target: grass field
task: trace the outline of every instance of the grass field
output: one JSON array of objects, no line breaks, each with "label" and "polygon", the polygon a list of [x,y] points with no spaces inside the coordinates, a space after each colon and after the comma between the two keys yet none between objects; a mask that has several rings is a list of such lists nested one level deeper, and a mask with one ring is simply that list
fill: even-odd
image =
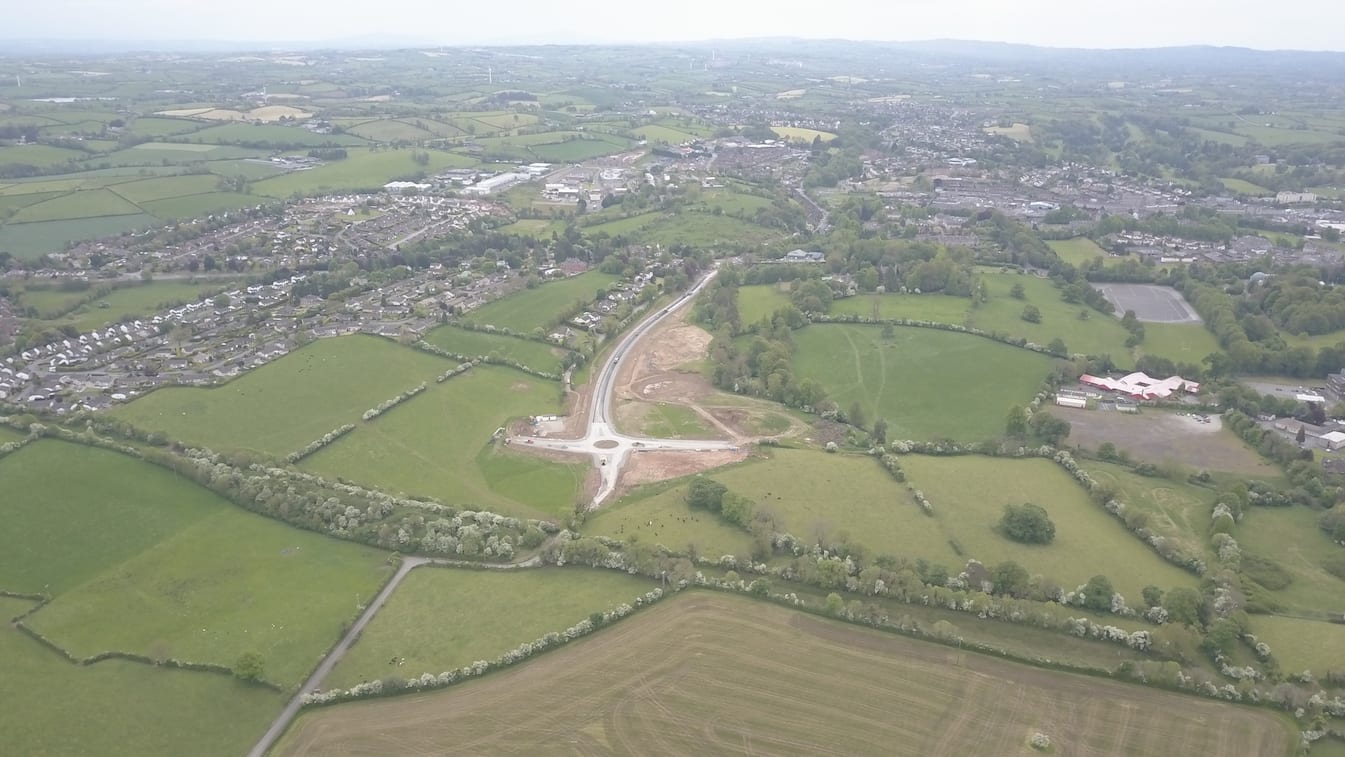
[{"label": "grass field", "polygon": [[445,326],[435,329],[426,335],[426,341],[445,350],[466,355],[492,355],[515,360],[536,370],[560,372],[560,358],[567,351],[538,342],[502,335],[468,330],[451,326]]},{"label": "grass field", "polygon": [[295,172],[256,182],[252,188],[256,194],[280,198],[298,194],[311,194],[326,190],[334,191],[364,189],[378,190],[388,181],[422,172],[433,172],[451,168],[460,168],[472,166],[477,162],[464,156],[429,150],[429,162],[424,166],[418,165],[412,158],[412,150],[383,150],[378,153],[352,147],[346,159],[325,164],[309,170]]},{"label": "grass field", "polygon": [[550,144],[537,145],[530,148],[531,154],[541,161],[560,163],[575,163],[590,159],[623,151],[630,147],[624,140],[618,141],[611,139],[582,139]]},{"label": "grass field", "polygon": [[320,340],[277,361],[244,374],[222,386],[213,388],[166,387],[114,410],[115,415],[135,425],[167,434],[172,438],[220,449],[249,449],[282,457],[346,423],[359,423],[364,411],[423,382],[430,382],[454,363],[372,336],[359,335]]},{"label": "grass field", "polygon": [[837,135],[831,132],[799,127],[774,127],[770,127],[781,139],[793,142],[801,142],[812,143],[815,139],[819,139],[824,143],[834,140]]},{"label": "grass field", "polygon": [[56,599],[28,619],[29,624],[79,657],[112,650],[230,665],[245,651],[259,652],[266,661],[266,678],[287,685],[297,684],[337,636],[343,622],[357,614],[356,596],[368,600],[387,576],[384,552],[298,530],[236,508],[212,493],[155,466],[109,451],[44,439],[0,461],[0,488],[29,493],[8,514],[13,528],[0,560],[0,585],[12,590],[49,590]]},{"label": "grass field", "polygon": [[1098,482],[1116,486],[1119,500],[1125,502],[1129,510],[1137,510],[1148,514],[1146,528],[1181,546],[1187,554],[1204,556],[1208,565],[1213,563],[1215,558],[1208,546],[1209,515],[1216,495],[1211,490],[1185,483],[1178,483],[1167,479],[1139,476],[1124,466],[1089,460],[1080,463]]},{"label": "grass field", "polygon": [[[347,688],[362,681],[375,680],[391,675],[410,676],[456,669],[478,660],[490,660],[511,649],[555,631],[562,631],[596,612],[609,610],[654,588],[654,581],[611,571],[579,569],[575,570],[481,571],[428,568],[411,573],[351,650],[323,684],[324,688]],[[405,660],[396,665],[389,664],[393,656]]]},{"label": "grass field", "polygon": [[[972,312],[971,324],[985,330],[1024,338],[1044,346],[1054,338],[1061,338],[1072,353],[1109,354],[1119,363],[1129,363],[1128,350],[1123,346],[1128,335],[1117,319],[1094,311],[1081,304],[1067,304],[1061,298],[1060,293],[1049,280],[1015,273],[982,272],[991,300]],[[1041,314],[1041,323],[1033,324],[1021,318],[1025,305],[1037,306]],[[1027,300],[1013,299],[1009,294],[1014,284],[1022,284]],[[1079,320],[1079,312],[1088,309],[1088,320]]]},{"label": "grass field", "polygon": [[635,235],[642,243],[666,245],[683,244],[694,246],[713,247],[724,245],[745,245],[762,244],[783,237],[784,233],[778,229],[768,228],[736,218],[693,212],[685,212],[670,216],[665,216],[658,221],[643,228]]},{"label": "grass field", "polygon": [[1178,363],[1183,362],[1200,365],[1205,356],[1222,351],[1213,334],[1202,323],[1144,323],[1145,335],[1144,341],[1135,349],[1140,352],[1166,358]]},{"label": "grass field", "polygon": [[1270,190],[1242,179],[1232,178],[1220,178],[1219,180],[1228,191],[1238,194],[1261,197],[1273,194]]},{"label": "grass field", "polygon": [[532,517],[556,517],[570,513],[588,466],[558,463],[489,446],[493,432],[509,420],[527,415],[557,412],[560,386],[504,367],[479,366],[442,384],[431,383],[429,390],[381,416],[306,459],[301,466],[323,475],[338,476],[389,490],[436,497],[444,502]]},{"label": "grass field", "polygon": [[10,219],[11,224],[122,215],[134,215],[142,212],[139,207],[106,188],[94,188],[58,196],[20,209]]},{"label": "grass field", "polygon": [[687,406],[663,403],[654,404],[642,403],[633,407],[645,407],[637,426],[643,435],[655,438],[690,439],[707,439],[716,438],[717,434],[703,418]]},{"label": "grass field", "polygon": [[[1196,578],[1161,559],[1108,513],[1090,501],[1084,490],[1052,462],[1046,460],[975,457],[934,457],[904,455],[901,462],[910,482],[925,493],[934,506],[935,518],[949,539],[956,539],[965,558],[974,558],[989,566],[1009,558],[1017,561],[1033,573],[1049,577],[1068,590],[1084,583],[1093,575],[1105,574],[1132,605],[1139,605],[1141,587],[1151,584],[1166,588],[1194,585]],[[1019,504],[1030,501],[1044,508],[1056,526],[1054,543],[1044,546],[1019,545],[996,533],[995,528],[1006,504]]]},{"label": "grass field", "polygon": [[1289,617],[1256,615],[1252,621],[1252,630],[1260,640],[1270,645],[1274,657],[1286,673],[1295,674],[1309,669],[1319,678],[1329,670],[1340,671],[1345,669],[1345,628],[1337,624]]},{"label": "grass field", "polygon": [[1241,546],[1245,557],[1251,555],[1271,561],[1289,573],[1291,584],[1275,593],[1274,598],[1284,604],[1287,609],[1317,616],[1327,612],[1345,612],[1345,580],[1337,578],[1323,569],[1323,563],[1341,551],[1317,525],[1318,513],[1303,507],[1285,508],[1249,508],[1234,535]]},{"label": "grass field", "polygon": [[1098,257],[1105,257],[1107,253],[1092,240],[1086,237],[1079,237],[1068,240],[1053,240],[1046,243],[1063,261],[1078,267]]},{"label": "grass field", "polygon": [[0,225],[0,249],[10,252],[20,259],[35,259],[46,253],[60,251],[70,242],[103,237],[143,228],[161,223],[154,216],[143,214],[108,216],[94,218]]},{"label": "grass field", "polygon": [[[682,550],[693,544],[701,554],[717,557],[721,555],[751,555],[752,540],[746,531],[732,526],[707,512],[692,510],[684,501],[685,487],[685,483],[676,486],[656,485],[639,489],[614,503],[604,505],[600,510],[589,516],[583,528],[583,533],[624,540],[634,537],[646,543],[663,544],[671,549]],[[725,471],[718,471],[709,475],[717,480]]]},{"label": "grass field", "polygon": [[972,303],[971,298],[934,294],[907,295],[893,294],[863,294],[840,299],[833,302],[831,312],[838,315],[849,314],[882,319],[915,319],[954,324],[963,324],[968,321]]},{"label": "grass field", "polygon": [[87,153],[75,150],[39,144],[28,144],[26,145],[14,145],[0,148],[0,166],[9,165],[27,165],[43,168],[48,168],[79,160],[88,157]]},{"label": "grass field", "polygon": [[279,755],[419,753],[524,754],[563,750],[586,754],[867,754],[876,749],[893,756],[948,757],[973,754],[1030,755],[1027,739],[1037,730],[1049,734],[1056,754],[1097,754],[1158,757],[1176,753],[1252,757],[1290,754],[1297,735],[1274,713],[1098,679],[1046,671],[806,615],[737,597],[696,592],[669,599],[600,633],[508,671],[434,694],[322,708],[303,714],[275,751]]},{"label": "grass field", "polygon": [[[153,313],[170,304],[199,301],[208,294],[228,287],[230,282],[215,280],[207,283],[194,283],[175,281],[159,281],[118,288],[108,294],[65,314],[53,318],[61,323],[70,323],[82,333]],[[34,304],[42,313],[59,312],[61,306],[49,304],[50,295],[65,296],[72,294],[86,296],[87,292],[70,293],[53,291],[40,293],[47,296],[39,296],[38,291],[28,291],[22,299],[23,304]]]},{"label": "grass field", "polygon": [[215,191],[219,178],[210,174],[200,174],[152,178],[139,181],[132,181],[116,185],[114,192],[132,203],[140,203],[168,198],[207,193]]},{"label": "grass field", "polygon": [[676,145],[696,139],[695,135],[666,126],[655,124],[650,124],[636,128],[632,132],[653,143],[664,143]]},{"label": "grass field", "polygon": [[1012,404],[1027,404],[1049,370],[1050,358],[980,337],[922,328],[897,328],[892,339],[882,338],[880,326],[812,325],[796,333],[795,371],[800,379],[813,379],[826,388],[828,396],[848,411],[855,402],[862,407],[870,423],[879,416],[890,422],[889,438],[947,438],[962,441],[1002,435],[1005,417]]},{"label": "grass field", "polygon": [[[808,542],[820,534],[832,540],[844,534],[873,553],[925,558],[959,569],[963,562],[950,547],[938,521],[923,514],[907,490],[869,457],[833,455],[814,450],[776,449],[768,457],[705,474],[777,516],[784,530]],[[704,554],[716,555],[720,552],[711,548],[722,543],[741,549],[749,544],[745,538],[729,538],[704,525],[719,522],[712,514],[697,511],[691,523],[682,522],[689,510],[683,501],[686,490],[685,482],[642,500],[638,494],[614,508],[610,516],[605,510],[587,524],[585,530],[619,538],[637,537],[642,541],[654,541],[679,549],[703,532],[711,543],[698,544]]]},{"label": "grass field", "polygon": [[364,140],[351,136],[336,134],[318,134],[301,128],[267,124],[228,123],[222,125],[212,126],[194,133],[188,138],[192,143],[227,144],[264,144],[278,149],[332,146],[355,146],[367,144]]},{"label": "grass field", "polygon": [[598,290],[606,288],[618,281],[619,277],[595,271],[545,284],[534,289],[528,289],[494,301],[468,313],[463,319],[480,324],[489,324],[525,333],[554,323],[564,309],[577,302],[587,302],[592,300]]},{"label": "grass field", "polygon": [[[114,659],[88,667],[74,666],[4,622],[0,625],[0,702],[0,726],[7,754],[21,755],[132,754],[147,757],[177,757],[188,754],[210,757],[234,757],[247,751],[285,703],[281,694],[215,674],[158,668]],[[6,619],[19,607],[8,600],[3,600]]]},{"label": "grass field", "polygon": [[156,217],[168,220],[197,218],[225,211],[254,207],[271,202],[269,198],[234,192],[211,192],[195,195],[166,198],[145,203],[141,206]]}]

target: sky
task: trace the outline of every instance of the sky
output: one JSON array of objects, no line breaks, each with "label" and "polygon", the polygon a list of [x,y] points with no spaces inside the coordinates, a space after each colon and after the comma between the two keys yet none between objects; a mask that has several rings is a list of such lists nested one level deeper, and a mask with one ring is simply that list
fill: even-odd
[{"label": "sky", "polygon": [[956,39],[1015,42],[1057,47],[1147,47],[1196,44],[1244,46],[1265,49],[1345,50],[1345,3],[1341,0],[1300,0],[1284,7],[1261,0],[934,0],[684,0],[662,3],[603,0],[511,0],[493,3],[476,0],[379,0],[369,3],[328,0],[43,0],[24,4],[21,12],[4,14],[0,38],[131,40],[326,41],[391,38],[411,43],[472,44],[682,41],[772,36],[877,40]]}]

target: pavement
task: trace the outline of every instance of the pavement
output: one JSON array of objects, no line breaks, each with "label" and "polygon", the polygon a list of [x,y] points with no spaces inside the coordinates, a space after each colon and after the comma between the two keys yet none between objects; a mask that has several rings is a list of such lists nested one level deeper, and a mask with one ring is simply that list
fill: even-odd
[{"label": "pavement", "polygon": [[590,404],[585,435],[575,439],[527,436],[510,436],[509,443],[572,454],[589,456],[601,475],[601,484],[590,505],[590,509],[597,509],[615,489],[622,469],[635,451],[675,451],[700,452],[738,449],[738,443],[708,440],[662,439],[621,433],[614,428],[612,407],[618,376],[637,343],[663,321],[688,305],[716,275],[717,269],[708,273],[693,287],[669,305],[651,314],[624,335],[594,377],[594,397]]}]

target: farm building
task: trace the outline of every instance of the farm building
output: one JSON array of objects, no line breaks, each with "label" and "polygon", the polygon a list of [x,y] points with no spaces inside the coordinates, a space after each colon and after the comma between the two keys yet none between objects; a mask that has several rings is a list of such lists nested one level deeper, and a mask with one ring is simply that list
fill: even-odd
[{"label": "farm building", "polygon": [[1336,451],[1345,448],[1345,432],[1337,431],[1331,431],[1320,436],[1320,438],[1325,445],[1328,451]]},{"label": "farm building", "polygon": [[1142,372],[1135,372],[1117,379],[1087,375],[1081,376],[1079,380],[1081,384],[1124,394],[1137,399],[1146,400],[1167,398],[1178,392],[1198,393],[1200,386],[1197,382],[1190,381],[1176,375],[1165,379],[1155,379]]},{"label": "farm building", "polygon": [[1087,408],[1087,398],[1080,396],[1061,393],[1056,395],[1055,399],[1055,403],[1059,406],[1082,409]]}]

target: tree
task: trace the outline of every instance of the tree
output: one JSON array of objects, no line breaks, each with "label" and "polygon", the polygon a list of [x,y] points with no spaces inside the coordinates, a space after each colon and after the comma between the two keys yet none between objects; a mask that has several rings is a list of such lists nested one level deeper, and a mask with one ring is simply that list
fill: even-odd
[{"label": "tree", "polygon": [[1042,321],[1040,310],[1035,305],[1028,305],[1024,307],[1021,316],[1022,320],[1027,322],[1036,324]]},{"label": "tree", "polygon": [[1049,544],[1055,537],[1055,527],[1046,511],[1039,506],[1031,503],[1025,503],[1021,505],[1006,504],[999,525],[1001,531],[1008,539],[1027,544]]},{"label": "tree", "polygon": [[1021,437],[1026,435],[1028,424],[1026,413],[1023,407],[1015,405],[1009,411],[1006,423],[1006,435],[1012,437]]},{"label": "tree", "polygon": [[233,667],[233,673],[239,679],[244,681],[253,682],[261,680],[264,673],[264,658],[256,652],[246,652],[239,657]]},{"label": "tree", "polygon": [[1200,623],[1201,597],[1195,589],[1180,587],[1169,591],[1163,596],[1161,605],[1167,612],[1170,621],[1194,627],[1198,627]]},{"label": "tree", "polygon": [[844,600],[839,594],[832,592],[826,597],[825,606],[825,613],[835,616],[840,615],[844,608]]},{"label": "tree", "polygon": [[1305,443],[1306,439],[1306,431],[1304,425],[1300,424],[1295,438],[1297,443],[1301,446]]},{"label": "tree", "polygon": [[879,418],[874,421],[872,432],[874,442],[878,444],[885,444],[887,440],[888,423],[884,418]]},{"label": "tree", "polygon": [[1159,607],[1162,603],[1164,593],[1160,588],[1149,584],[1142,589],[1142,597],[1146,607]]},{"label": "tree", "polygon": [[696,477],[689,485],[685,499],[688,505],[694,508],[705,509],[718,512],[722,509],[724,496],[727,492],[727,487],[713,480],[702,477]]},{"label": "tree", "polygon": [[577,206],[577,212],[581,214],[585,213],[587,209],[587,201],[585,197],[581,194],[578,199]]},{"label": "tree", "polygon": [[1025,568],[1013,561],[1005,561],[996,565],[991,573],[991,580],[996,594],[1018,597],[1024,596],[1028,590],[1030,582],[1030,576]]},{"label": "tree", "polygon": [[1094,575],[1086,584],[1084,588],[1084,606],[1095,611],[1106,612],[1111,609],[1112,596],[1115,592],[1110,580],[1102,575]]},{"label": "tree", "polygon": [[851,406],[847,415],[847,418],[850,424],[861,428],[865,426],[865,417],[862,405],[856,400]]},{"label": "tree", "polygon": [[1021,283],[1015,283],[1011,289],[1010,294],[1014,299],[1025,300],[1026,298],[1025,290]]},{"label": "tree", "polygon": [[213,305],[216,309],[221,310],[229,307],[232,301],[230,296],[226,293],[221,293],[214,298],[212,302]]},{"label": "tree", "polygon": [[1067,357],[1069,353],[1068,348],[1063,339],[1056,337],[1049,343],[1047,348],[1050,353],[1057,357]]},{"label": "tree", "polygon": [[1047,444],[1057,445],[1070,435],[1071,428],[1070,423],[1043,411],[1039,411],[1033,415],[1029,423],[1030,428],[1035,435]]}]

